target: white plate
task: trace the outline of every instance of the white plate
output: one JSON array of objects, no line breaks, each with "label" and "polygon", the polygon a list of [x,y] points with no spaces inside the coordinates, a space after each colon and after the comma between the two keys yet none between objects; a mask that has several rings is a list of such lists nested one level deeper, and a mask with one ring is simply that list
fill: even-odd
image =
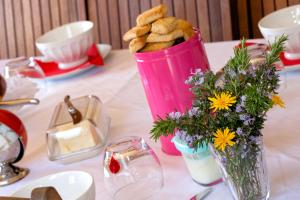
[{"label": "white plate", "polygon": [[94,183],[93,178],[89,173],[81,171],[66,171],[46,176],[33,181],[19,189],[11,195],[15,197],[31,198],[31,192],[34,188],[51,186],[55,188],[60,195],[64,200],[95,200],[95,187]]}]

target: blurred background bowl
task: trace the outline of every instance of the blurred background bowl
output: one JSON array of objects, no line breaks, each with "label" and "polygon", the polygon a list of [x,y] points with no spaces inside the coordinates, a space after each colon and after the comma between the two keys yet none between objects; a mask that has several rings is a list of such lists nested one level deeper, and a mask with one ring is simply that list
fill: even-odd
[{"label": "blurred background bowl", "polygon": [[31,182],[18,190],[11,196],[16,197],[31,198],[31,192],[34,188],[51,186],[55,188],[60,195],[62,199],[71,200],[95,200],[95,187],[94,183],[93,178],[89,173],[81,171],[66,171],[46,176]]},{"label": "blurred background bowl", "polygon": [[285,55],[287,59],[300,59],[300,5],[295,5],[297,6],[293,6],[278,10],[266,16],[259,21],[258,26],[264,38],[272,44],[275,40],[275,38],[280,36],[284,34],[288,36],[288,40],[286,43],[286,51]]},{"label": "blurred background bowl", "polygon": [[93,38],[93,23],[89,21],[79,21],[77,22],[69,23],[54,29],[46,33],[40,37],[36,41],[36,45],[40,52],[50,60],[59,62],[59,68],[64,69],[71,68],[79,65],[83,63],[88,59],[87,55],[87,51],[94,41]]}]

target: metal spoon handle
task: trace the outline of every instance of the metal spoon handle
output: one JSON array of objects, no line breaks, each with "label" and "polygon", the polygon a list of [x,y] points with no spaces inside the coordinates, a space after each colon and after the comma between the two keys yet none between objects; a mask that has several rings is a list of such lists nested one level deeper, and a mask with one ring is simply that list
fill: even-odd
[{"label": "metal spoon handle", "polygon": [[25,99],[20,99],[8,100],[0,101],[0,106],[10,106],[14,105],[27,104],[35,104],[35,105],[39,104],[39,100],[35,98],[23,98]]},{"label": "metal spoon handle", "polygon": [[26,198],[14,197],[10,197],[0,196],[0,199],[3,200],[30,200],[30,198]]},{"label": "metal spoon handle", "polygon": [[79,110],[74,107],[70,100],[70,96],[68,94],[66,97],[65,95],[64,101],[68,108],[68,111],[72,118],[73,122],[73,124],[75,124],[79,123],[82,119],[82,115]]}]

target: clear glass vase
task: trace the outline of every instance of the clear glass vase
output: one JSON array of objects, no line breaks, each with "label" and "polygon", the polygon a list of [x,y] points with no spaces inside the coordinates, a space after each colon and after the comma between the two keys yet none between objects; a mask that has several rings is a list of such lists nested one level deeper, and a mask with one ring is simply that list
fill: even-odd
[{"label": "clear glass vase", "polygon": [[222,174],[223,178],[235,200],[265,200],[269,198],[270,190],[268,176],[263,147],[263,141],[261,137],[258,137],[249,142],[242,142],[240,141],[231,147],[227,146],[225,151],[216,150],[213,145],[210,145],[210,148],[216,160],[220,167]]}]

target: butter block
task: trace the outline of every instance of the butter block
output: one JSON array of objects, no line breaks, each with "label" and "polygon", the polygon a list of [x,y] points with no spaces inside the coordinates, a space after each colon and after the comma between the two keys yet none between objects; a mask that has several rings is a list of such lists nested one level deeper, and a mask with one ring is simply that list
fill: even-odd
[{"label": "butter block", "polygon": [[95,129],[89,120],[85,120],[75,125],[72,123],[65,124],[57,127],[58,131],[56,138],[60,152],[60,154],[66,154],[74,152],[95,146],[100,142],[100,139],[97,134]]}]

